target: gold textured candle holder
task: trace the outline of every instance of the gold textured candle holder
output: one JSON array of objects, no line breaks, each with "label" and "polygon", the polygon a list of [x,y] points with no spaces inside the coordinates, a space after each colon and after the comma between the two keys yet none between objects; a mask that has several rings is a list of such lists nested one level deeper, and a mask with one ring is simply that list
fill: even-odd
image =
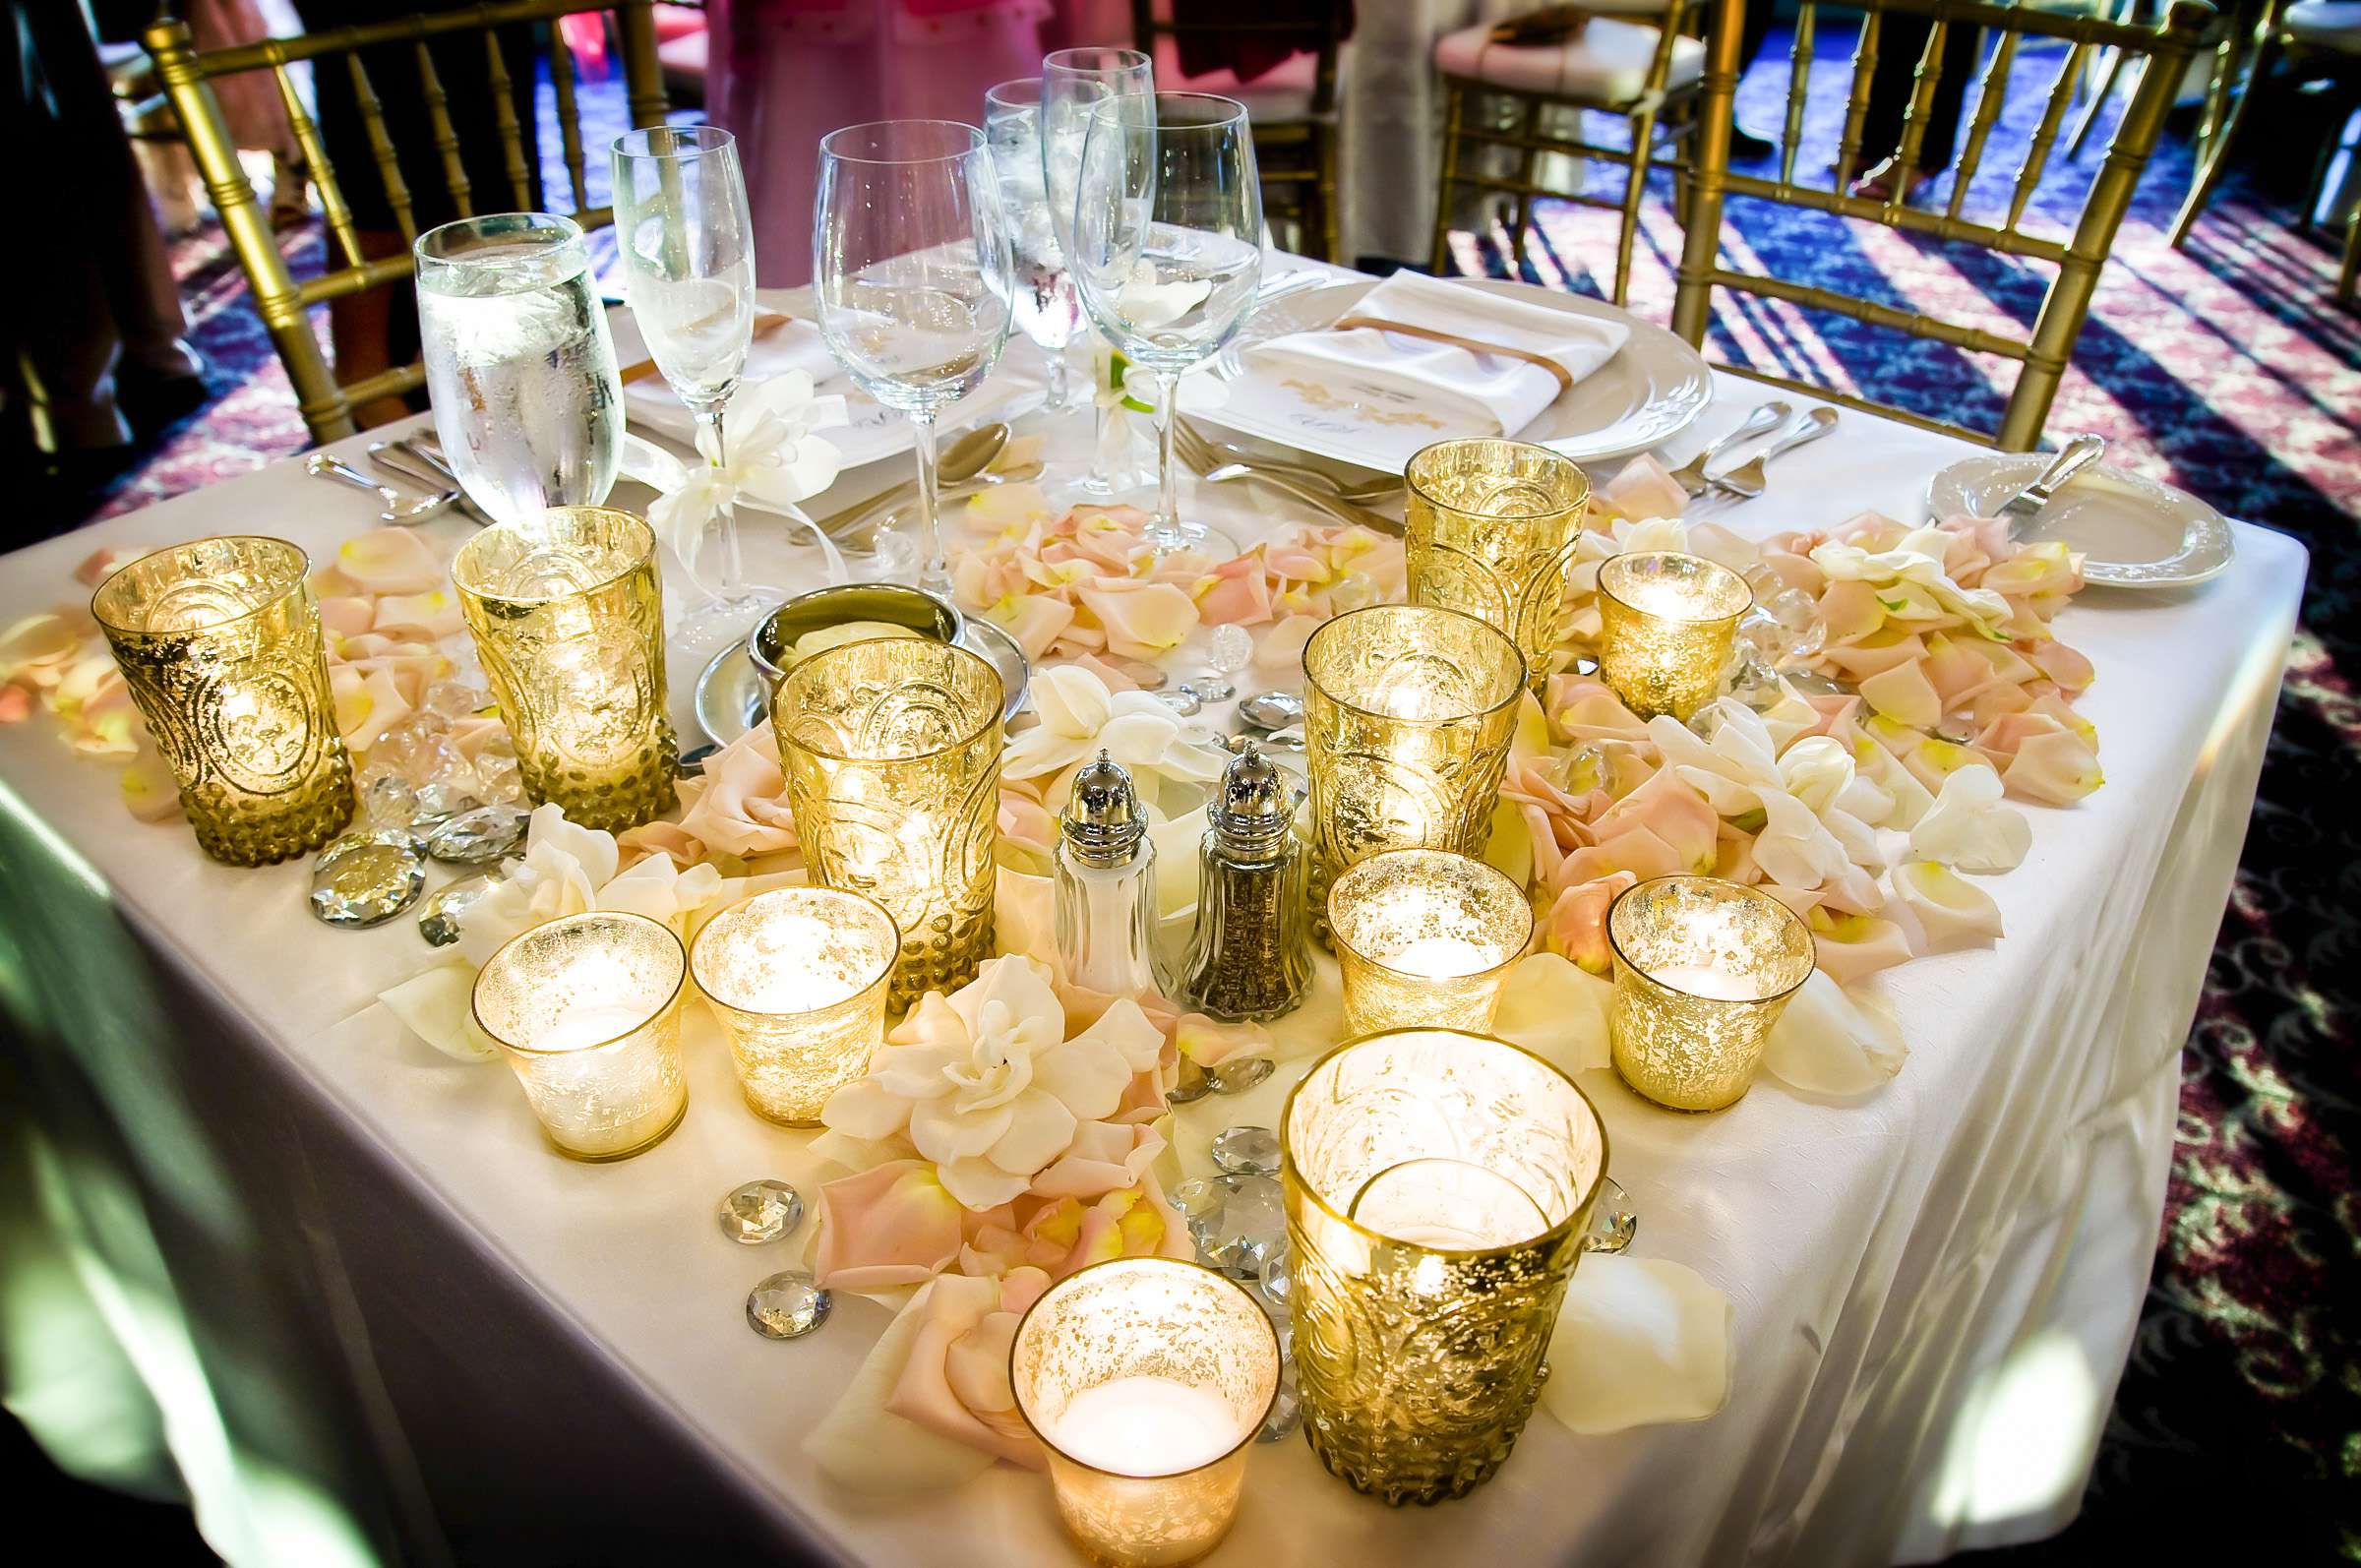
[{"label": "gold textured candle holder", "polygon": [[178,783],[182,809],[202,848],[218,861],[245,867],[278,862],[319,847],[347,823],[356,805],[349,761],[339,738],[326,663],[320,616],[307,582],[308,558],[291,542],[260,537],[208,538],[156,551],[117,570],[96,590],[91,606],[159,753]]},{"label": "gold textured candle holder", "polygon": [[1317,933],[1326,942],[1328,887],[1347,867],[1374,852],[1397,848],[1435,848],[1476,857],[1485,848],[1526,672],[1523,657],[1507,633],[1474,616],[1431,606],[1378,605],[1336,616],[1316,630],[1305,644],[1306,738],[1314,839],[1309,891]]},{"label": "gold textured candle holder", "polygon": [[1607,1168],[1606,1134],[1591,1103],[1559,1069],[1506,1041],[1451,1030],[1418,1029],[1367,1036],[1326,1054],[1290,1095],[1281,1120],[1283,1182],[1294,1267],[1294,1349],[1307,1437],[1325,1465],[1355,1487],[1395,1504],[1458,1497],[1488,1478],[1513,1449],[1546,1373],[1544,1357]]},{"label": "gold textured candle holder", "polygon": [[1243,1287],[1201,1265],[1159,1257],[1116,1259],[1081,1269],[1045,1291],[1019,1323],[1009,1357],[1016,1408],[1046,1451],[1057,1507],[1068,1532],[1091,1560],[1117,1568],[1165,1568],[1196,1561],[1217,1546],[1235,1519],[1250,1448],[1277,1395],[1281,1370],[1280,1347],[1269,1318]]},{"label": "gold textured candle holder", "polygon": [[789,887],[759,895],[722,913],[701,927],[691,947],[691,974],[727,1033],[745,1099],[756,1115],[790,1127],[817,1126],[822,1107],[833,1091],[864,1076],[882,1039],[888,984],[901,943],[891,915],[857,893],[818,887]]},{"label": "gold textured candle holder", "polygon": [[1516,882],[1488,864],[1446,851],[1408,849],[1381,852],[1362,860],[1338,876],[1329,895],[1328,914],[1343,982],[1343,1025],[1348,1036],[1414,1027],[1441,1027],[1481,1033],[1490,1030],[1508,975],[1530,941],[1535,924],[1530,902]]},{"label": "gold textured candle holder", "polygon": [[1651,879],[1627,889],[1610,905],[1606,925],[1612,957],[1613,991],[1608,1026],[1613,1065],[1626,1084],[1648,1099],[1675,1111],[1720,1111],[1742,1097],[1755,1078],[1770,1031],[1814,967],[1815,945],[1806,923],[1786,905],[1762,892],[1714,877],[1676,875]]},{"label": "gold textured candle holder", "polygon": [[571,821],[616,832],[650,820],[675,804],[674,769],[678,747],[667,714],[662,614],[654,532],[628,512],[599,507],[558,507],[532,517],[486,527],[460,548],[452,573],[485,674],[514,743],[522,783],[529,801],[557,803]]},{"label": "gold textured candle holder", "polygon": [[563,1155],[589,1162],[619,1161],[655,1145],[680,1123],[687,1102],[677,1004],[689,967],[680,940],[666,925],[636,914],[593,912],[546,923],[515,936],[487,961],[473,985],[472,1009],[477,1026],[502,1049],[550,1143]]},{"label": "gold textured candle holder", "polygon": [[1753,604],[1751,590],[1740,574],[1704,558],[1673,552],[1642,552],[1613,556],[1600,566],[1597,599],[1602,619],[1600,662],[1602,676],[1627,707],[1643,718],[1665,714],[1684,720],[1714,694],[1730,652],[1737,622]]},{"label": "gold textured candle holder", "polygon": [[916,637],[841,643],[788,669],[776,691],[772,715],[793,814],[810,874],[821,885],[859,892],[885,908],[901,932],[901,947],[890,988],[890,1004],[900,1011],[929,990],[948,992],[970,980],[994,947],[994,851],[1002,742],[1000,681],[989,662],[964,649]]},{"label": "gold textured candle holder", "polygon": [[1510,634],[1527,660],[1529,682],[1538,687],[1548,667],[1570,565],[1587,511],[1591,486],[1580,464],[1544,448],[1500,438],[1441,441],[1416,452],[1406,467],[1406,538],[1409,601],[1472,614]]}]

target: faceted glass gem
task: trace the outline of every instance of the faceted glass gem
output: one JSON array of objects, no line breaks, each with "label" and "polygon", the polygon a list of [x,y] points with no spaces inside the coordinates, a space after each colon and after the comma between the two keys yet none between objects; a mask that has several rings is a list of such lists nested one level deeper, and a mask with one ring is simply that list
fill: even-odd
[{"label": "faceted glass gem", "polygon": [[780,1239],[797,1229],[805,1213],[805,1204],[796,1188],[783,1181],[765,1178],[750,1181],[732,1190],[720,1202],[718,1215],[721,1232],[732,1240],[749,1246]]},{"label": "faceted glass gem", "polygon": [[797,1338],[816,1330],[825,1321],[833,1305],[830,1293],[817,1287],[811,1274],[803,1271],[786,1271],[769,1276],[755,1287],[748,1298],[746,1311],[751,1327],[763,1337],[781,1340]]}]

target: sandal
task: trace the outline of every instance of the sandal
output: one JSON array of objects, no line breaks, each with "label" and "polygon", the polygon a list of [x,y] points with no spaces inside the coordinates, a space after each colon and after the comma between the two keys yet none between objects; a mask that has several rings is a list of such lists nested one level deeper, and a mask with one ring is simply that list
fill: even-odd
[{"label": "sandal", "polygon": [[[1857,198],[1883,203],[1896,202],[1907,206],[1919,189],[1933,177],[1930,171],[1915,169],[1897,171],[1897,157],[1889,156],[1854,181],[1849,194]],[[1901,195],[1895,197],[1895,182],[1899,172],[1901,180]]]}]

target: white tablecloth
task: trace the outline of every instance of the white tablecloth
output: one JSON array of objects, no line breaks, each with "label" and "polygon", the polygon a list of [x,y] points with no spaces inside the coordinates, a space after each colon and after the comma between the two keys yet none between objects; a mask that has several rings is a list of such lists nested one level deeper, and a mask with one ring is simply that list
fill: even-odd
[{"label": "white tablecloth", "polygon": [[[959,1492],[868,1503],[823,1484],[797,1443],[842,1389],[887,1314],[854,1297],[811,1340],[775,1345],[747,1332],[741,1303],[774,1257],[725,1241],[712,1220],[721,1193],[757,1175],[815,1183],[805,1142],[747,1114],[715,1037],[693,1035],[689,1118],[660,1148],[611,1168],[552,1156],[505,1069],[446,1060],[413,1042],[372,997],[428,958],[410,919],[360,935],[327,929],[303,910],[308,866],[234,871],[206,862],[181,823],[138,824],[39,718],[0,733],[0,998],[12,1036],[0,1086],[7,1388],[46,1434],[81,1430],[80,1468],[131,1473],[141,1421],[167,1440],[199,1496],[210,1538],[233,1561],[618,1561],[707,1552],[967,1568],[1066,1561],[1042,1478],[1001,1467]],[[2008,921],[2000,947],[1911,962],[1888,977],[1912,1052],[1899,1079],[1865,1104],[1814,1104],[1768,1082],[1727,1113],[1698,1119],[1653,1111],[1608,1080],[1591,1083],[1643,1218],[1637,1251],[1692,1265],[1735,1303],[1736,1382],[1728,1409],[1710,1421],[1579,1440],[1538,1413],[1510,1464],[1468,1501],[1394,1512],[1328,1478],[1300,1439],[1256,1451],[1242,1517],[1214,1563],[1878,1563],[2044,1535],[2071,1519],[2134,1327],[2157,1233],[2177,1100],[2177,1060],[2244,832],[2305,566],[2293,541],[2241,525],[2234,567],[2202,591],[2140,596],[2091,590],[2059,623],[2100,674],[2081,708],[2099,728],[2108,785],[2073,810],[2032,809],[2033,852],[1991,887]],[[72,568],[100,542],[138,549],[218,531],[272,531],[321,554],[369,522],[367,501],[280,465],[6,557],[0,624],[73,596]],[[1743,533],[1831,522],[1865,507],[1914,518],[1927,475],[1968,450],[1952,440],[1846,412],[1844,435],[1782,459],[1768,499],[1724,513]],[[1673,457],[1734,424],[1759,391],[1728,378]]]}]

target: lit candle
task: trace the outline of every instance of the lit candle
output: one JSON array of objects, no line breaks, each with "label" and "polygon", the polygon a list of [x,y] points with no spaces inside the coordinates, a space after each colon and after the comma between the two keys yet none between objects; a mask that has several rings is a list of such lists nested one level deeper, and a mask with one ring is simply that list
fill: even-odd
[{"label": "lit candle", "polygon": [[1600,674],[1628,708],[1645,718],[1665,713],[1684,720],[1715,693],[1729,655],[1737,622],[1752,604],[1752,592],[1740,574],[1704,558],[1673,552],[1639,552],[1611,557],[1598,571],[1598,604],[1601,618]]},{"label": "lit candle", "polygon": [[568,1156],[592,1162],[624,1159],[661,1141],[686,1114],[687,1088],[681,1060],[677,1007],[688,965],[678,937],[661,923],[634,914],[590,913],[550,922],[521,934],[497,951],[477,976],[472,998],[476,1024],[503,1050],[551,1144]]},{"label": "lit candle", "polygon": [[1671,1110],[1714,1111],[1731,1105],[1750,1088],[1773,1025],[1813,968],[1815,947],[1809,930],[1787,906],[1759,891],[1713,877],[1669,876],[1639,883],[1616,898],[1606,917],[1615,987],[1608,1021],[1612,1061],[1621,1077],[1638,1093]]},{"label": "lit candle", "polygon": [[901,944],[891,916],[867,898],[834,888],[793,887],[762,894],[709,920],[696,936],[690,963],[696,981],[730,1038],[735,1064],[748,1105],[760,1116],[791,1126],[817,1125],[826,1100],[835,1090],[862,1077],[882,1039],[887,988]]},{"label": "lit candle", "polygon": [[1281,1354],[1268,1316],[1241,1287],[1212,1270],[1165,1257],[1113,1260],[1077,1271],[1045,1291],[1018,1325],[1009,1358],[1017,1411],[1045,1447],[1057,1506],[1064,1526],[1093,1560],[1120,1568],[1164,1568],[1195,1561],[1219,1543],[1235,1517],[1248,1452],[1278,1391]]},{"label": "lit candle", "polygon": [[1295,1244],[1294,1342],[1307,1436],[1327,1467],[1357,1487],[1397,1503],[1459,1496],[1488,1478],[1509,1453],[1534,1404],[1546,1348],[1605,1173],[1606,1141],[1595,1109],[1561,1070],[1499,1039],[1437,1028],[1383,1032],[1340,1047],[1317,1061],[1289,1098],[1280,1124],[1288,1230]]},{"label": "lit candle", "polygon": [[1345,1029],[1349,1036],[1421,1025],[1481,1031],[1490,1028],[1510,969],[1529,944],[1534,927],[1531,905],[1515,882],[1495,868],[1465,856],[1434,849],[1399,849],[1368,856],[1342,874],[1331,887],[1327,912],[1343,980]]}]

